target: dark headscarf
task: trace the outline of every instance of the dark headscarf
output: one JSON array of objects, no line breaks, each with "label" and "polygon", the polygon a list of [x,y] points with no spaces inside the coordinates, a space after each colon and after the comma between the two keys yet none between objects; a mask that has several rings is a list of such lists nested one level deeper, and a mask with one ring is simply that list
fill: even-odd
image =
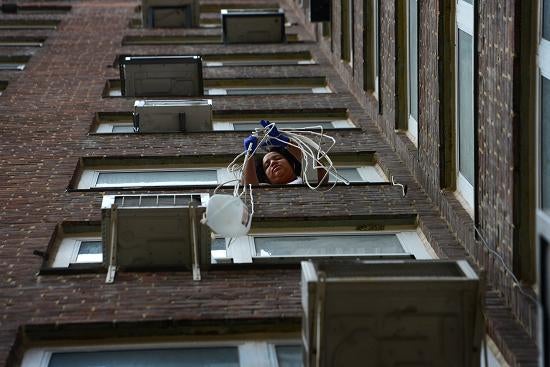
[{"label": "dark headscarf", "polygon": [[[275,147],[269,148],[269,152],[276,152],[282,155],[289,163],[293,169],[295,176],[297,177],[301,175],[302,168],[301,164],[297,158],[285,148]],[[263,167],[263,159],[265,155],[257,155],[255,158],[256,169],[256,173],[259,183],[270,183],[268,178]]]}]

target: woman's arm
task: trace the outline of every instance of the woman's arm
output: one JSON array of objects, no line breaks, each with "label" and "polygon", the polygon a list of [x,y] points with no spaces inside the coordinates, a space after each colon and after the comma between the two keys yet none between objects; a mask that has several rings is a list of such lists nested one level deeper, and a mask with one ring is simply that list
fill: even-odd
[{"label": "woman's arm", "polygon": [[259,182],[256,171],[256,168],[254,152],[256,150],[258,142],[257,137],[253,135],[251,135],[244,140],[243,145],[246,152],[250,148],[250,152],[247,160],[244,167],[241,179],[241,183],[246,185],[247,184],[257,185]]}]

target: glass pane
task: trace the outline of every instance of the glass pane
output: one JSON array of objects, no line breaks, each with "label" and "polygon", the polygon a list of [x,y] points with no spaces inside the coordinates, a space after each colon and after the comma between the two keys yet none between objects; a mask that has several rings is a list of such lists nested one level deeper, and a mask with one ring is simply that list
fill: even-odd
[{"label": "glass pane", "polygon": [[302,346],[276,346],[277,362],[278,360],[278,367],[303,367],[302,350]]},{"label": "glass pane", "polygon": [[257,256],[295,256],[318,255],[351,255],[374,254],[392,254],[405,252],[396,235],[394,234],[380,234],[378,235],[332,235],[298,236],[260,237],[254,237],[256,252]]},{"label": "glass pane", "polygon": [[[365,181],[360,175],[357,169],[355,168],[337,168],[337,170],[338,174],[342,176],[346,179],[351,182],[363,182]],[[329,182],[333,182],[337,181],[335,177],[331,175],[329,178]]]},{"label": "glass pane", "polygon": [[418,122],[418,30],[417,7],[417,0],[409,0],[409,114]]},{"label": "glass pane", "polygon": [[214,258],[222,258],[227,257],[226,246],[226,242],[224,238],[217,238],[212,241],[211,248],[211,257]]},{"label": "glass pane", "polygon": [[116,126],[116,125],[112,127],[112,132],[115,133],[133,133],[134,131],[133,125],[120,125]]},{"label": "glass pane", "polygon": [[198,170],[196,171],[156,171],[134,172],[103,172],[99,174],[96,186],[101,187],[109,186],[140,185],[148,186],[161,185],[203,184],[217,184],[217,174],[216,170]]},{"label": "glass pane", "polygon": [[541,206],[545,209],[550,209],[550,80],[545,78],[541,78],[541,158]]},{"label": "glass pane", "polygon": [[77,263],[91,263],[102,262],[103,258],[102,253],[102,241],[82,241],[80,245],[76,260]]},{"label": "glass pane", "polygon": [[[284,128],[302,128],[314,126],[321,126],[325,129],[329,129],[333,128],[332,123],[327,121],[313,121],[309,122],[277,122],[277,126]],[[234,130],[239,131],[250,131],[259,126],[257,122],[251,122],[249,123],[233,123]]]},{"label": "glass pane", "polygon": [[227,89],[227,95],[251,95],[272,94],[305,94],[312,93],[312,88],[305,88],[301,87],[293,88],[269,88],[263,87],[265,88],[251,88],[231,89]]},{"label": "glass pane", "polygon": [[459,142],[458,147],[459,151],[458,158],[460,172],[470,184],[474,185],[474,116],[473,105],[474,101],[473,76],[473,40],[472,36],[465,32],[458,30],[458,136]]},{"label": "glass pane", "polygon": [[550,0],[544,0],[543,3],[543,7],[542,28],[542,32],[543,36],[546,40],[550,40]]},{"label": "glass pane", "polygon": [[131,350],[87,352],[59,353],[53,354],[47,367],[165,367],[239,367],[238,351],[236,347],[219,348],[205,348],[171,349]]},{"label": "glass pane", "polygon": [[473,4],[473,0],[460,0],[458,1],[462,1],[466,3],[474,5]]}]

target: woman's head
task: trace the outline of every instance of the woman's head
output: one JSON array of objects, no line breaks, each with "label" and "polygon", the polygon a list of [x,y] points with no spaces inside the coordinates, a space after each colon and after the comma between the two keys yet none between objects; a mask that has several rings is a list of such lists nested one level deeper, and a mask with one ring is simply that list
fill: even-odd
[{"label": "woman's head", "polygon": [[269,152],[262,157],[258,157],[256,161],[256,170],[259,182],[263,182],[273,184],[286,184],[296,179],[301,172],[301,164],[293,155],[283,148],[272,148]]}]

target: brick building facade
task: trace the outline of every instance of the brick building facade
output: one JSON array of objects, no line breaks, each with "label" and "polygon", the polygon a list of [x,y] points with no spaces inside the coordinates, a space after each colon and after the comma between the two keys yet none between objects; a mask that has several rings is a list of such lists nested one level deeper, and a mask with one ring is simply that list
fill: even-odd
[{"label": "brick building facade", "polygon": [[[110,115],[124,116],[114,121],[126,123],[136,98],[120,97],[108,91],[120,77],[116,59],[121,55],[220,55],[309,52],[315,63],[203,67],[205,86],[213,88],[238,78],[241,85],[269,77],[268,86],[295,77],[294,86],[310,78],[325,80],[332,93],[229,95],[212,96],[215,120],[226,121],[228,116],[326,116],[343,112],[354,127],[329,130],[337,142],[332,155],[344,165],[377,166],[386,178],[407,186],[407,194],[389,182],[364,182],[336,186],[328,192],[314,192],[304,186],[255,188],[254,199],[257,204],[254,227],[301,228],[352,227],[363,231],[414,225],[433,258],[466,259],[479,270],[484,268],[487,281],[484,310],[488,336],[510,366],[537,366],[537,327],[535,235],[535,104],[527,97],[534,89],[536,65],[538,8],[520,1],[491,1],[473,4],[473,95],[475,180],[472,207],[456,193],[456,126],[457,115],[455,79],[462,74],[454,67],[457,6],[442,0],[417,1],[417,74],[418,108],[416,137],[408,131],[410,104],[410,37],[410,2],[374,0],[332,0],[332,22],[309,23],[309,1],[201,1],[201,29],[152,29],[139,27],[137,1],[93,1],[18,2],[18,13],[0,13],[0,55],[7,63],[15,57],[30,56],[23,71],[0,70],[1,96],[0,258],[2,262],[0,338],[0,359],[7,365],[19,365],[28,350],[46,345],[60,346],[121,343],[244,338],[299,340],[301,315],[299,262],[284,263],[214,264],[195,282],[189,271],[118,272],[113,284],[105,284],[106,264],[87,267],[52,267],[62,239],[75,233],[100,234],[102,196],[108,194],[212,193],[215,186],[78,188],[84,169],[97,167],[184,166],[193,163],[223,166],[242,150],[243,131],[156,134],[98,133],[97,127]],[[286,17],[288,42],[277,44],[246,44],[226,45],[218,41],[193,42],[169,41],[171,36],[221,36],[216,20],[219,9],[229,4],[236,7],[283,7]]]}]

